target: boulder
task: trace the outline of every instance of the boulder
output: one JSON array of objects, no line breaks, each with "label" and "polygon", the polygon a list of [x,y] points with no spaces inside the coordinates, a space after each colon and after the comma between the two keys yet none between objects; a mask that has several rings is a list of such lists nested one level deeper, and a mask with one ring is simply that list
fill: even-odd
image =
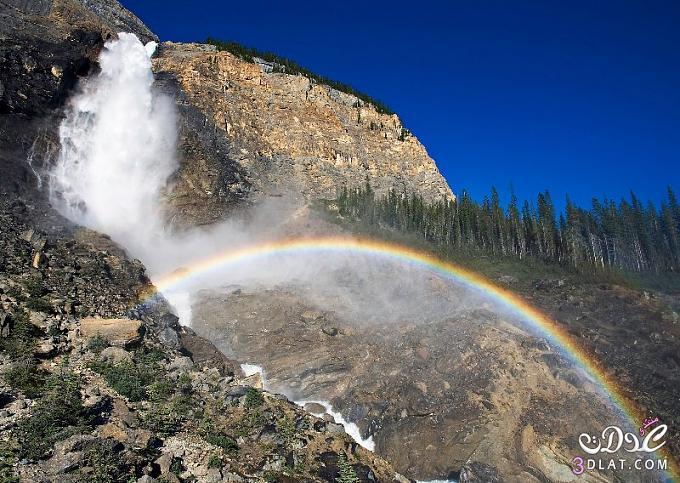
[{"label": "boulder", "polygon": [[81,325],[80,330],[81,336],[87,339],[99,335],[107,340],[112,346],[124,347],[136,344],[141,340],[143,333],[142,321],[122,318],[115,319],[85,318],[81,320]]},{"label": "boulder", "polygon": [[123,349],[119,347],[111,346],[111,347],[104,348],[100,354],[100,358],[105,361],[113,364],[117,364],[123,362],[127,362],[132,360],[130,353]]},{"label": "boulder", "polygon": [[326,412],[326,408],[322,405],[318,403],[311,402],[306,404],[305,404],[304,408],[306,411],[316,415],[322,414]]}]

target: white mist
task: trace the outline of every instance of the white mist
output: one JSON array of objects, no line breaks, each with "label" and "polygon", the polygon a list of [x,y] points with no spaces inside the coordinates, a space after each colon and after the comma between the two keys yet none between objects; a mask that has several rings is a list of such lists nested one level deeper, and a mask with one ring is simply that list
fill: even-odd
[{"label": "white mist", "polygon": [[60,212],[73,221],[108,234],[124,246],[135,256],[140,258],[163,232],[159,201],[161,192],[168,178],[177,169],[176,148],[176,116],[172,100],[154,92],[150,57],[156,48],[156,43],[142,44],[134,34],[120,33],[117,39],[106,43],[100,57],[101,72],[82,83],[80,92],[73,97],[59,131],[61,149],[58,159],[48,174],[51,200]]}]

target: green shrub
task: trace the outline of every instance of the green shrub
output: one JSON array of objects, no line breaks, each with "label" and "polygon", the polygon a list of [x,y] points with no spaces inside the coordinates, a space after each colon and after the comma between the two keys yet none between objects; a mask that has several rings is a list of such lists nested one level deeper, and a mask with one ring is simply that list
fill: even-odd
[{"label": "green shrub", "polygon": [[44,286],[41,277],[35,276],[30,278],[24,282],[24,286],[29,294],[31,298],[36,298],[41,297],[44,293]]},{"label": "green shrub", "polygon": [[260,391],[252,387],[247,389],[245,401],[245,408],[253,408],[258,407],[262,405],[264,401],[264,399]]},{"label": "green shrub", "polygon": [[19,286],[15,285],[8,289],[7,294],[18,302],[23,302],[26,298],[23,293]]},{"label": "green shrub", "polygon": [[206,442],[222,448],[226,451],[230,452],[238,450],[238,445],[234,439],[224,434],[215,432],[211,432],[204,435],[203,436]]},{"label": "green shrub", "polygon": [[264,473],[264,480],[269,483],[274,483],[278,481],[279,477],[278,473],[270,470],[269,470]]},{"label": "green shrub", "polygon": [[170,472],[178,476],[184,471],[184,466],[181,459],[176,457],[174,457],[171,462],[170,467]]},{"label": "green shrub", "polygon": [[86,347],[88,351],[89,350],[98,355],[106,348],[110,345],[106,338],[105,338],[99,333],[88,340]]},{"label": "green shrub", "polygon": [[28,398],[35,398],[41,394],[45,381],[45,372],[38,367],[34,360],[30,359],[19,360],[19,361],[12,365],[10,369],[4,374],[5,381],[13,388],[22,391]]},{"label": "green shrub", "polygon": [[5,338],[0,338],[0,350],[4,351],[14,360],[32,359],[34,350],[36,345],[36,338],[39,334],[38,329],[29,322],[27,314],[22,312],[12,315],[13,323],[9,337]]},{"label": "green shrub", "polygon": [[286,441],[290,442],[294,437],[296,432],[295,428],[295,424],[291,418],[284,416],[276,421],[276,427],[277,431]]},{"label": "green shrub", "polygon": [[163,437],[167,437],[179,431],[183,418],[168,405],[156,405],[148,409],[140,412],[140,418],[144,427],[156,435]]},{"label": "green shrub", "polygon": [[74,478],[75,482],[90,483],[97,483],[120,482],[136,481],[134,467],[128,466],[120,456],[114,449],[115,442],[108,440],[96,440],[88,444],[84,456],[84,462],[83,467],[89,469],[88,473],[83,472]]},{"label": "green shrub", "polygon": [[0,441],[0,483],[18,483],[20,480],[16,475],[13,468],[17,461],[17,448],[14,448],[10,442],[4,441]]},{"label": "green shrub", "polygon": [[229,436],[220,432],[215,427],[213,422],[210,417],[204,415],[204,417],[199,424],[199,432],[205,441],[209,443],[222,448],[226,451],[230,452],[238,450],[238,446],[235,440]]},{"label": "green shrub", "polygon": [[88,365],[94,371],[102,375],[110,386],[117,392],[126,397],[131,401],[140,401],[147,398],[147,386],[151,384],[154,380],[154,374],[149,368],[139,367],[132,362],[126,361],[115,364],[101,361],[94,361]]},{"label": "green shrub", "polygon": [[32,416],[19,422],[15,432],[15,436],[20,447],[19,454],[21,458],[39,459],[52,447],[54,443],[86,429],[89,422],[83,407],[80,392],[80,378],[72,372],[64,371],[49,377],[45,384],[45,394],[36,404]]},{"label": "green shrub", "polygon": [[339,477],[336,480],[337,482],[342,483],[357,483],[359,480],[355,471],[353,467],[349,463],[345,455],[341,453],[338,458]]},{"label": "green shrub", "polygon": [[159,363],[166,360],[166,355],[164,351],[159,348],[155,347],[151,348],[145,346],[134,354],[134,359],[137,364],[145,366],[153,367],[158,369]]},{"label": "green shrub", "polygon": [[175,388],[171,381],[167,379],[162,378],[150,384],[147,391],[149,398],[152,402],[167,402],[174,393]]},{"label": "green shrub", "polygon": [[46,313],[49,313],[53,307],[46,300],[40,297],[32,297],[26,302],[26,306],[31,309],[34,310]]},{"label": "green shrub", "polygon": [[223,465],[222,459],[216,454],[212,454],[209,459],[208,462],[208,468],[221,468]]}]

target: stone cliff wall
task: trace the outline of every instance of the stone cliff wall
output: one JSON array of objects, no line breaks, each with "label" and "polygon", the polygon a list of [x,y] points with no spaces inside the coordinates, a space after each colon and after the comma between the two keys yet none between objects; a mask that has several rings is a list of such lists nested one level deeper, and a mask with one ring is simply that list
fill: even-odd
[{"label": "stone cliff wall", "polygon": [[[255,195],[300,194],[307,198],[333,198],[341,185],[355,186],[364,183],[367,177],[379,194],[391,188],[405,192],[417,191],[429,200],[453,197],[451,190],[421,143],[404,128],[396,115],[381,114],[371,105],[327,86],[315,83],[305,76],[271,73],[267,65],[246,62],[227,52],[217,52],[211,45],[162,43],[154,63],[156,74],[176,78],[188,103],[206,115],[205,124],[225,136],[232,147],[223,155],[247,174],[234,188],[239,190],[248,189]],[[198,196],[205,196],[220,190],[230,192],[232,188],[205,182],[196,170],[196,165],[205,164],[205,160],[188,156],[175,188],[180,193],[196,191]]]}]

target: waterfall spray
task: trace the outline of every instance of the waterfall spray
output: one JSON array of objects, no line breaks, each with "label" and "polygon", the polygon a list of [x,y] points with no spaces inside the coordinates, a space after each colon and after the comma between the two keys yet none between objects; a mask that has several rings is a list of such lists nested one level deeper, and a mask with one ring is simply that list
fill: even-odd
[{"label": "waterfall spray", "polygon": [[73,97],[59,131],[61,149],[58,159],[48,174],[51,200],[61,213],[75,222],[106,233],[122,244],[138,258],[163,232],[159,201],[161,192],[169,176],[177,169],[176,148],[176,114],[171,99],[154,92],[150,57],[156,48],[156,42],[149,42],[145,47],[134,34],[120,33],[117,39],[106,43],[100,57],[101,72],[84,82],[79,93]]}]

